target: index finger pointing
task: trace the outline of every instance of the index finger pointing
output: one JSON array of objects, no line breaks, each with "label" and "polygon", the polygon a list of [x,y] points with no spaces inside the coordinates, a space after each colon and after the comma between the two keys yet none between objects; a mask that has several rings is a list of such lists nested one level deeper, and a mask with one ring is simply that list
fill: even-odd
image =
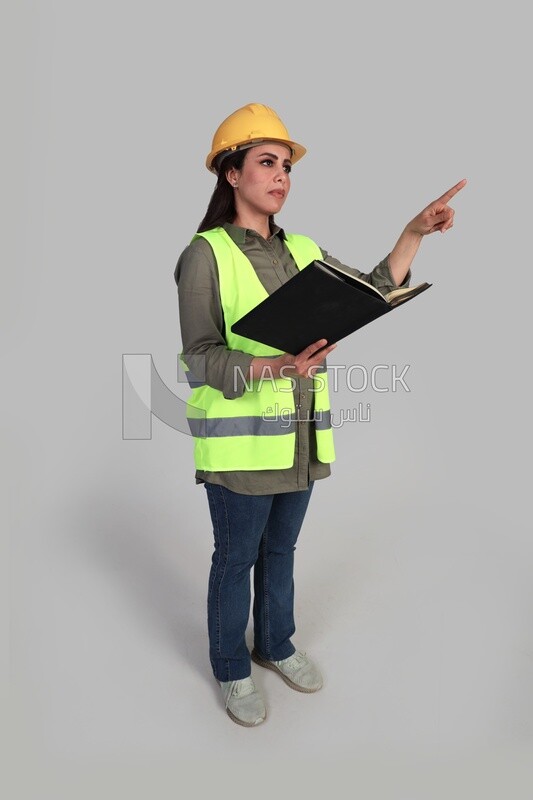
[{"label": "index finger pointing", "polygon": [[446,192],[434,202],[441,202],[445,204],[449,202],[467,183],[467,179],[463,179],[455,185]]}]

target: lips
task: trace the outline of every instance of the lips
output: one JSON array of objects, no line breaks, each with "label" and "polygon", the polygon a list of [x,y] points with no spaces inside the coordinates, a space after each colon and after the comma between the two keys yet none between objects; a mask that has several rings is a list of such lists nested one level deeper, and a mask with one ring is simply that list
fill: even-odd
[{"label": "lips", "polygon": [[268,192],[272,195],[281,199],[285,197],[285,191],[281,190],[274,190],[270,192]]}]

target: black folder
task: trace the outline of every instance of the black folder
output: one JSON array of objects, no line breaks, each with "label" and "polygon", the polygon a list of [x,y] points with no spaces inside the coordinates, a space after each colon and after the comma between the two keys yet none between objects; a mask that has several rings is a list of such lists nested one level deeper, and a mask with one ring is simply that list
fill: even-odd
[{"label": "black folder", "polygon": [[368,283],[339,268],[317,259],[308,265],[230,327],[232,332],[295,355],[317,340],[325,338],[329,344],[334,343],[428,289],[432,284],[425,282],[412,287],[395,289],[385,295]]}]

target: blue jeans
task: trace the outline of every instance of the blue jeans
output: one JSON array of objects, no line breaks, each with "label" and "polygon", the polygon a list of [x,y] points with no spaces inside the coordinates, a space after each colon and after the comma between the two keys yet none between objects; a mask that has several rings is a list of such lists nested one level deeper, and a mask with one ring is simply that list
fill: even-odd
[{"label": "blue jeans", "polygon": [[247,495],[234,492],[220,485],[205,483],[213,526],[215,548],[209,577],[207,609],[208,613],[209,655],[214,675],[220,682],[247,678],[251,673],[251,657],[245,641],[245,634],[250,614],[251,591],[250,584],[250,570],[254,567],[254,600],[253,604],[254,646],[260,656],[269,660],[286,659],[296,651],[290,639],[295,632],[294,613],[294,585],[293,574],[295,545],[304,519],[314,483],[310,482],[308,490],[266,495]]}]

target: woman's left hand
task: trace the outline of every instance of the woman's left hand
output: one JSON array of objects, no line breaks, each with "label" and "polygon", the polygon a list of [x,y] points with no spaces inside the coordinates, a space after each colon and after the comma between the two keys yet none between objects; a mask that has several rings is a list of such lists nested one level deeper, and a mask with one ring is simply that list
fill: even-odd
[{"label": "woman's left hand", "polygon": [[452,227],[455,211],[447,205],[450,201],[466,184],[467,180],[463,179],[447,191],[440,197],[431,203],[421,212],[406,226],[406,230],[417,233],[422,236],[435,232],[439,230],[443,233]]}]

